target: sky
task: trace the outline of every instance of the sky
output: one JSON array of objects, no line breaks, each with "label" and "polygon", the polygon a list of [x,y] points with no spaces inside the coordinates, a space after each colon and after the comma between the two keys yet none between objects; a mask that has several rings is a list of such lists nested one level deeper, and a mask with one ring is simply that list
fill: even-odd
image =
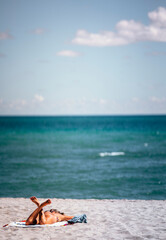
[{"label": "sky", "polygon": [[166,114],[166,0],[69,0],[0,0],[0,115],[104,115],[147,114]]}]

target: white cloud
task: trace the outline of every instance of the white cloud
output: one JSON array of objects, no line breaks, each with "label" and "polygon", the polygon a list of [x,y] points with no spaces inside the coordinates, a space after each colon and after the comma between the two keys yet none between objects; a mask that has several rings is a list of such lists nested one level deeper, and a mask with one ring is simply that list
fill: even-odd
[{"label": "white cloud", "polygon": [[14,37],[12,35],[7,32],[0,32],[0,40],[12,39]]},{"label": "white cloud", "polygon": [[162,7],[160,7],[159,6],[158,11],[149,12],[148,15],[149,19],[152,21],[153,25],[162,26],[160,27],[165,26],[166,28],[166,9]]},{"label": "white cloud", "polygon": [[31,115],[42,114],[43,112],[44,106],[45,108],[46,106],[45,111],[47,111],[48,105],[43,105],[44,97],[40,96],[41,95],[36,94],[33,99],[29,100],[21,99],[11,99],[13,100],[5,99],[7,100],[0,99],[0,115],[14,115],[20,115],[24,114]]},{"label": "white cloud", "polygon": [[145,41],[149,41],[166,42],[166,8],[162,7],[160,7],[156,10],[148,13],[148,16],[150,20],[150,24],[146,26],[140,22],[137,22],[133,20],[127,21],[129,20],[123,20],[117,23],[116,26],[116,31],[114,32],[109,31],[105,31],[98,33],[89,33],[88,31],[84,30],[78,30],[76,34],[76,36],[72,41],[72,43],[80,45],[95,46],[112,46],[125,45],[136,42]]},{"label": "white cloud", "polygon": [[99,102],[101,105],[105,105],[107,102],[107,100],[105,99],[100,99]]},{"label": "white cloud", "polygon": [[36,101],[39,102],[43,102],[44,101],[44,97],[41,95],[35,94],[35,96],[34,96]]},{"label": "white cloud", "polygon": [[150,101],[156,103],[166,103],[166,98],[162,97],[163,98],[159,98],[154,96],[150,98]]},{"label": "white cloud", "polygon": [[140,101],[139,100],[137,97],[133,97],[132,100],[132,101],[136,103]]},{"label": "white cloud", "polygon": [[32,32],[37,35],[40,35],[46,32],[46,30],[42,28],[37,28],[32,31]]},{"label": "white cloud", "polygon": [[[44,98],[36,93],[37,97],[30,100],[18,99],[12,100],[8,100],[0,99],[0,115],[8,115],[12,114],[17,115],[15,114],[21,115],[19,114],[36,115],[41,114],[50,115],[63,115],[63,114],[67,115],[78,114],[76,115],[83,114],[89,115],[96,114],[128,114],[166,114],[166,99],[164,96],[158,97],[154,96],[144,99],[139,99],[138,103],[136,98],[132,99],[137,101],[127,100],[113,100],[101,98],[88,98],[84,97],[76,99],[72,98],[73,99],[64,99],[49,101],[47,98],[44,102]],[[43,98],[43,102],[41,102]]]},{"label": "white cloud", "polygon": [[21,100],[20,103],[23,107],[24,106],[28,103],[24,100]]},{"label": "white cloud", "polygon": [[73,57],[76,57],[80,55],[80,53],[78,52],[73,51],[69,50],[64,50],[57,53],[58,56]]},{"label": "white cloud", "polygon": [[26,101],[23,99],[17,99],[9,101],[7,100],[0,99],[0,113],[4,113],[3,112],[8,114],[9,112],[9,114],[13,111],[19,112],[23,110],[28,107],[27,101]]}]

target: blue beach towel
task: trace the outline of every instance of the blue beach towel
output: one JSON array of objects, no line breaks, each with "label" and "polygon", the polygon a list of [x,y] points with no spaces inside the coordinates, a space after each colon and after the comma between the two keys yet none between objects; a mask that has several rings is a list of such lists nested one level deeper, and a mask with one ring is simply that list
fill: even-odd
[{"label": "blue beach towel", "polygon": [[83,215],[78,215],[73,218],[67,222],[71,224],[72,223],[87,223],[87,218],[86,214],[81,214]]}]

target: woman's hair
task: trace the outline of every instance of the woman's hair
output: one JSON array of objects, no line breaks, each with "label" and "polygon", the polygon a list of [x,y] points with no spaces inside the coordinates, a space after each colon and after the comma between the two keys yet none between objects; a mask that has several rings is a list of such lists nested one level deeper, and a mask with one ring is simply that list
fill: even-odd
[{"label": "woman's hair", "polygon": [[64,215],[64,213],[59,211],[56,209],[51,209],[50,212],[52,213],[53,212],[58,213]]}]

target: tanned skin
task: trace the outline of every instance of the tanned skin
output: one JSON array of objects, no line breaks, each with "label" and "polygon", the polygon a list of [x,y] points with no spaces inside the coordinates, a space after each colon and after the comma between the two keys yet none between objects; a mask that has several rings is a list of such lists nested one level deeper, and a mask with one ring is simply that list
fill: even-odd
[{"label": "tanned skin", "polygon": [[67,221],[73,218],[75,216],[68,216],[57,211],[43,211],[43,207],[47,206],[47,205],[51,204],[51,200],[49,199],[41,204],[37,198],[33,196],[33,197],[30,198],[31,201],[37,205],[37,209],[30,215],[26,221],[26,225],[33,225],[38,224],[42,225],[47,224],[52,224],[57,222],[66,221]]}]

